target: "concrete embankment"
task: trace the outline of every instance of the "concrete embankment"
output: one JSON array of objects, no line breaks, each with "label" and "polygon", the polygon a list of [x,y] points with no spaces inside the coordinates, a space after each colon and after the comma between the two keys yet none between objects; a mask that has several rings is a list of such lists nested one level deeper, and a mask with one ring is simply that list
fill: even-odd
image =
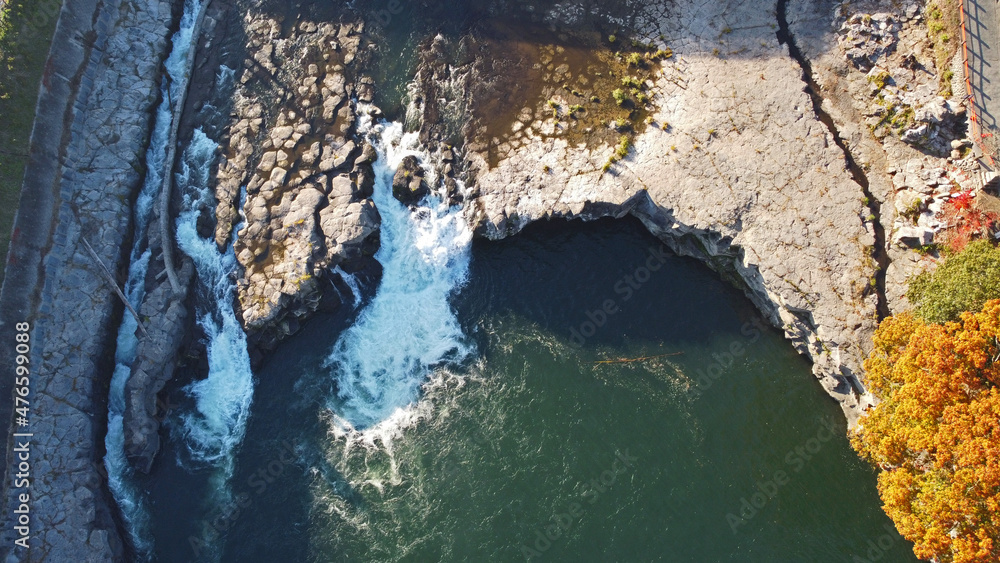
[{"label": "concrete embankment", "polygon": [[[14,365],[16,323],[30,323],[30,392],[26,426],[16,426],[12,411],[11,377],[4,379],[0,420],[10,421],[13,431],[30,433],[30,486],[17,487],[13,442],[4,440],[5,463],[3,537],[8,561],[96,561],[123,560],[126,550],[117,528],[103,472],[101,438],[106,426],[106,399],[113,354],[113,335],[123,307],[83,242],[88,241],[98,257],[112,272],[122,272],[130,240],[132,200],[143,178],[144,156],[149,136],[151,111],[157,102],[161,63],[165,55],[177,6],[166,0],[148,0],[137,11],[119,0],[73,0],[64,3],[41,86],[26,175],[6,267],[6,277],[0,297],[0,339],[11,344],[0,347],[0,363]],[[15,514],[20,494],[29,494],[28,550],[16,545]]]}]

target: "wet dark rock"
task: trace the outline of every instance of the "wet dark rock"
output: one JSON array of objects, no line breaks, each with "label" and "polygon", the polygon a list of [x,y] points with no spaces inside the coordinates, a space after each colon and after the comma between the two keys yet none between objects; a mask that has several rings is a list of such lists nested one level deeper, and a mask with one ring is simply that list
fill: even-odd
[{"label": "wet dark rock", "polygon": [[198,215],[196,227],[197,232],[200,238],[208,238],[213,237],[216,229],[215,219],[210,213],[204,212]]},{"label": "wet dark rock", "polygon": [[360,198],[371,198],[374,192],[375,178],[375,174],[371,165],[366,165],[357,167],[356,174],[356,190],[355,197]]},{"label": "wet dark rock", "polygon": [[359,101],[365,103],[371,103],[374,98],[374,80],[369,77],[363,77],[357,89],[357,96]]},{"label": "wet dark rock", "polygon": [[409,155],[404,158],[397,169],[393,178],[393,196],[401,202],[407,205],[414,204],[430,193],[429,187],[424,180],[424,173],[415,156]]},{"label": "wet dark rock", "polygon": [[[132,467],[143,473],[148,473],[160,448],[159,427],[165,411],[157,396],[173,375],[178,362],[178,353],[190,324],[187,308],[183,300],[175,299],[170,285],[166,279],[158,283],[154,281],[159,270],[154,267],[147,274],[147,285],[152,281],[153,286],[149,289],[140,309],[141,316],[149,320],[144,324],[150,336],[140,339],[125,391],[125,410],[123,421],[125,432],[125,453]],[[190,260],[185,258],[177,276],[186,290],[193,276],[194,268]]]},{"label": "wet dark rock", "polygon": [[464,201],[464,196],[460,191],[458,183],[454,178],[449,177],[445,179],[444,184],[450,205],[457,205]]},{"label": "wet dark rock", "polygon": [[377,153],[374,147],[369,142],[365,141],[362,146],[361,154],[355,159],[354,166],[360,166],[364,164],[371,164],[375,162],[377,158]]}]

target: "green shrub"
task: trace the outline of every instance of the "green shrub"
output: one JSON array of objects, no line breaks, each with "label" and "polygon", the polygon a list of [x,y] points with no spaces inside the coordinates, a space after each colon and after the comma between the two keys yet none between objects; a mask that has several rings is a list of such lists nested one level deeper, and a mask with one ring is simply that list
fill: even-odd
[{"label": "green shrub", "polygon": [[626,76],[621,79],[621,83],[623,87],[628,87],[634,90],[641,90],[645,88],[645,83],[637,78],[630,76]]},{"label": "green shrub", "polygon": [[628,154],[630,150],[631,146],[631,141],[627,135],[621,135],[618,145],[615,152],[615,156],[619,159],[625,158]]},{"label": "green shrub", "polygon": [[672,50],[669,48],[664,49],[660,49],[655,52],[650,56],[650,60],[657,61],[671,58],[673,54]]},{"label": "green shrub", "polygon": [[612,95],[618,105],[621,106],[625,104],[628,98],[624,90],[620,89],[615,89],[612,93]]},{"label": "green shrub", "polygon": [[979,311],[987,300],[1000,298],[1000,250],[989,242],[981,240],[969,243],[964,250],[945,259],[934,271],[921,273],[910,282],[907,297],[915,307],[915,314],[926,322],[939,323],[957,320],[963,311]]}]

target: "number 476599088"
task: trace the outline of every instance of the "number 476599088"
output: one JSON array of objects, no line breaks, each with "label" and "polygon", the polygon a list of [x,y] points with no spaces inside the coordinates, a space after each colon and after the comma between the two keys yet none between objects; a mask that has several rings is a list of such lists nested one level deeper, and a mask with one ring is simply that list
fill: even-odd
[{"label": "number 476599088", "polygon": [[29,323],[23,322],[15,326],[17,332],[15,339],[17,343],[15,347],[16,354],[15,359],[15,411],[17,415],[16,422],[19,426],[26,426],[29,410],[29,402],[27,398],[30,391],[30,371],[29,366],[30,360],[28,354],[30,350],[30,327]]}]

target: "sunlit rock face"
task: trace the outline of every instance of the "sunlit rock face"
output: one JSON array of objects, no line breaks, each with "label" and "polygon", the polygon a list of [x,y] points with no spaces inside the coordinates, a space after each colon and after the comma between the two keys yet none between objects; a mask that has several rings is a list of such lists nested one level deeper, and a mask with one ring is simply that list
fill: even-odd
[{"label": "sunlit rock face", "polygon": [[356,61],[364,27],[362,23],[329,24],[304,21],[287,29],[279,21],[259,15],[247,15],[245,24],[251,61],[238,77],[228,151],[218,171],[216,242],[222,247],[230,242],[231,231],[239,221],[240,187],[246,187],[242,209],[245,219],[236,234],[235,253],[243,270],[238,296],[245,328],[260,336],[264,348],[272,347],[276,341],[296,331],[300,321],[321,306],[323,296],[320,287],[333,268],[372,255],[378,246],[379,214],[371,200],[373,151],[355,136],[355,103],[371,101],[371,79],[354,84]]}]

